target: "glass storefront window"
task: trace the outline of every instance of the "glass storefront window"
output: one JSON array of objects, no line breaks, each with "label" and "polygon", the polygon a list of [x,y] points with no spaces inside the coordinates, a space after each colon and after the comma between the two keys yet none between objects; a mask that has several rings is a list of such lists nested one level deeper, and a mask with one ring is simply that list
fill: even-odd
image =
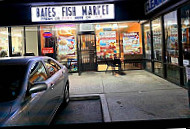
[{"label": "glass storefront window", "polygon": [[186,85],[187,82],[189,77],[188,76],[188,70],[187,70],[188,68],[186,66],[190,65],[189,61],[190,63],[190,4],[186,6],[181,9],[181,17],[182,33],[182,42],[183,52],[182,50],[183,56],[183,65],[185,66],[184,75],[184,81]]},{"label": "glass storefront window", "polygon": [[156,62],[154,62],[154,73],[160,76],[163,76],[163,67],[162,63]]},{"label": "glass storefront window", "polygon": [[147,59],[151,59],[151,37],[150,28],[150,24],[149,23],[145,24],[144,24],[143,28],[144,26],[144,37],[145,51],[145,58]]},{"label": "glass storefront window", "polygon": [[158,63],[161,62],[162,62],[162,35],[161,24],[161,20],[162,19],[158,18],[152,21],[152,28],[153,38],[153,42],[154,58],[154,73],[160,76],[163,76],[163,70],[162,63]]},{"label": "glass storefront window", "polygon": [[38,56],[38,34],[37,27],[25,27],[26,41],[26,53],[34,53],[35,56]]},{"label": "glass storefront window", "polygon": [[140,28],[140,24],[136,22],[129,22],[125,23],[120,23],[118,24],[119,28],[120,36],[120,43],[122,47],[121,52],[121,53],[125,55],[132,54],[142,54],[142,39]]},{"label": "glass storefront window", "polygon": [[103,24],[97,24],[95,25],[96,33],[95,31],[96,35],[96,42],[97,56],[97,60],[104,60],[105,58],[110,59],[115,58],[119,58],[120,56],[119,44],[118,35],[118,25],[116,23],[108,24],[110,23],[106,24],[105,23]]},{"label": "glass storefront window", "polygon": [[177,84],[180,84],[180,70],[178,66],[179,51],[178,38],[178,33],[177,16],[177,11],[172,11],[174,12],[169,13],[164,16],[165,37],[166,53],[166,62],[168,63],[167,66],[167,79]]},{"label": "glass storefront window", "polygon": [[[120,34],[120,44],[121,56],[121,60],[141,59],[143,58],[142,51],[142,35],[140,23],[136,22],[120,22],[122,23],[118,23],[119,30],[118,28],[118,30]],[[125,68],[130,69],[141,69],[141,64],[135,63],[127,63],[127,60],[125,64],[124,62],[123,65],[126,65],[122,67],[125,71]]]},{"label": "glass storefront window", "polygon": [[11,27],[12,44],[12,55],[19,56],[23,55],[24,53],[24,27]]},{"label": "glass storefront window", "polygon": [[[101,62],[105,60],[105,58],[108,59],[118,58],[122,61],[125,59],[137,59],[142,57],[142,35],[140,27],[140,24],[137,22],[119,22],[117,23],[105,23],[95,24],[96,40],[97,59],[98,63],[98,71],[105,71],[107,67],[107,65],[103,63]],[[133,64],[127,64],[128,63],[125,64],[127,68],[132,68],[132,69],[137,67],[137,65],[133,66]],[[122,65],[123,70],[126,67]],[[139,68],[142,66],[138,65]]]},{"label": "glass storefront window", "polygon": [[[143,25],[144,31],[144,38],[145,52],[145,58],[151,60],[151,36],[150,29],[150,25],[151,24],[147,23]],[[146,63],[145,69],[149,71],[152,71],[152,63],[151,62],[147,60]]]},{"label": "glass storefront window", "polygon": [[6,27],[1,27],[0,30],[0,57],[4,57],[9,56],[9,50],[8,35],[8,28]]},{"label": "glass storefront window", "polygon": [[177,16],[177,11],[174,11],[170,13],[165,15],[164,18],[165,34],[166,50],[166,59],[167,63],[169,63],[173,64],[178,65],[179,52],[178,37],[178,33]]},{"label": "glass storefront window", "polygon": [[150,61],[146,61],[145,65],[146,63],[145,69],[149,71],[152,71],[152,63]]},{"label": "glass storefront window", "polygon": [[59,25],[47,26],[40,26],[41,36],[41,42],[42,54],[48,56],[52,57],[57,60],[61,63],[66,65],[67,66],[68,66],[71,71],[76,71],[78,70],[77,65],[77,55],[76,36],[77,31],[76,33],[77,28],[75,24],[57,24]]},{"label": "glass storefront window", "polygon": [[154,60],[158,61],[162,61],[162,38],[161,23],[161,19],[159,18],[157,19],[152,21],[152,25],[153,39],[153,44],[154,56]]},{"label": "glass storefront window", "polygon": [[96,43],[97,60],[98,66],[98,71],[105,71],[107,67],[107,65],[103,62],[102,64],[102,61],[106,61],[104,60],[107,59],[120,58],[120,52],[119,39],[118,28],[118,24],[116,23],[98,23],[100,24],[95,24]]}]

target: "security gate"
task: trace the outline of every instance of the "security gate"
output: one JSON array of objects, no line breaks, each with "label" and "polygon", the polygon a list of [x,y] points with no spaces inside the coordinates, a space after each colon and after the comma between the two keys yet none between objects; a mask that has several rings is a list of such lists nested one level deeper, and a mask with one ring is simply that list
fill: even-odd
[{"label": "security gate", "polygon": [[96,51],[96,47],[95,34],[78,34],[78,53],[79,69],[79,74],[84,71],[97,71],[97,64]]}]

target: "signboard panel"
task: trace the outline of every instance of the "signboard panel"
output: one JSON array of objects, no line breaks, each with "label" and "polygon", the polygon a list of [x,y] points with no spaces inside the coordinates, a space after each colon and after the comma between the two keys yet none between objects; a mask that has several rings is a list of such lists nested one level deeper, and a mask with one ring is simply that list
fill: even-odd
[{"label": "signboard panel", "polygon": [[132,32],[128,33],[123,33],[123,48],[124,54],[140,54],[140,47],[139,36],[139,32]]},{"label": "signboard panel", "polygon": [[47,48],[42,48],[42,53],[45,54],[50,53],[54,53],[53,50],[52,46],[51,48],[49,47],[50,48],[45,47]]},{"label": "signboard panel", "polygon": [[114,8],[114,4],[96,4],[92,5],[84,5],[66,6],[45,6],[33,7],[31,8],[32,18],[32,22],[41,22],[60,21],[74,21],[95,20],[114,19],[115,17]]},{"label": "signboard panel", "polygon": [[151,12],[159,7],[163,5],[169,1],[171,0],[148,0],[145,4],[145,14],[147,14]]}]

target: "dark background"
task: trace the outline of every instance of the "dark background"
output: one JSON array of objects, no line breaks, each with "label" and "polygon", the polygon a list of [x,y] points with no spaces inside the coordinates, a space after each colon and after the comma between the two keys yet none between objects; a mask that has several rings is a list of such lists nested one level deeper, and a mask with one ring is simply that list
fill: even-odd
[{"label": "dark background", "polygon": [[[71,0],[1,0],[0,3],[0,17],[1,15],[0,22],[0,26],[4,26],[25,25],[39,24],[60,23],[84,23],[101,22],[122,21],[147,20],[160,15],[177,8],[182,3],[186,3],[190,1],[188,0],[171,0],[167,3],[159,8],[154,10],[154,11],[146,15],[145,14],[144,3],[148,0],[95,0],[91,1],[87,0],[72,0],[72,3]],[[105,3],[114,3],[115,5],[115,19],[109,20],[103,20],[95,21],[97,20],[87,21],[77,21],[67,22],[69,21],[63,22],[65,21],[57,22],[40,22],[32,23],[31,20],[31,8],[32,6],[49,5],[76,5],[83,4],[81,5],[90,4],[103,4]]]},{"label": "dark background", "polygon": [[[63,5],[72,4],[76,5],[83,4],[91,4],[89,3],[95,4],[110,3],[114,3],[115,5],[115,19],[111,20],[87,21],[78,21],[78,22],[82,23],[81,22],[85,23],[86,22],[91,22],[120,21],[124,21],[129,20],[127,21],[137,20],[141,20],[145,19],[144,10],[144,0],[123,0],[115,1],[117,0],[111,1],[107,0],[103,1],[82,1],[77,0],[70,2],[69,1],[69,0],[60,2],[61,0],[50,1],[46,0],[16,0],[18,1],[10,0],[5,0],[0,2],[0,13],[1,18],[0,22],[0,26],[4,26],[21,25],[41,24],[47,24],[47,22],[41,23],[32,23],[31,20],[31,9],[30,11],[31,6],[48,5]],[[62,22],[48,22],[51,23],[64,23],[64,21]],[[74,22],[77,23],[77,21]],[[72,23],[73,22],[69,22],[70,23]],[[67,23],[68,23],[68,21],[66,22]]]}]

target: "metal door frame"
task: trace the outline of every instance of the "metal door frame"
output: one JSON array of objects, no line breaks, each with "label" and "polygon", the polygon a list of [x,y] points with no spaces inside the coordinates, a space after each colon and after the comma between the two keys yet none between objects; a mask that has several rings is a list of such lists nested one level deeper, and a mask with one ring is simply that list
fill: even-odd
[{"label": "metal door frame", "polygon": [[82,72],[83,72],[81,68],[82,66],[82,62],[81,49],[81,45],[82,41],[81,36],[84,35],[90,35],[94,36],[95,48],[95,52],[94,50],[95,54],[94,57],[95,55],[95,62],[96,60],[95,66],[96,64],[96,70],[94,71],[97,71],[97,65],[98,67],[97,62],[97,57],[96,42],[96,37],[95,32],[90,32],[92,31],[88,32],[79,32],[77,35],[77,56],[78,64],[77,62],[78,66],[78,73],[80,76]]}]

